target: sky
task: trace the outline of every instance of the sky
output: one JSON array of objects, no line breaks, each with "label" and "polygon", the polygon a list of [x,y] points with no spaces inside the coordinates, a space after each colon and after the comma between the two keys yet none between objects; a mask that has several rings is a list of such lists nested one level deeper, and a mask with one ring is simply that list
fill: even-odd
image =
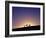
[{"label": "sky", "polygon": [[31,26],[40,25],[40,8],[36,8],[28,7],[12,7],[12,27],[15,28],[19,28],[24,27],[27,23],[29,25],[30,23]]}]

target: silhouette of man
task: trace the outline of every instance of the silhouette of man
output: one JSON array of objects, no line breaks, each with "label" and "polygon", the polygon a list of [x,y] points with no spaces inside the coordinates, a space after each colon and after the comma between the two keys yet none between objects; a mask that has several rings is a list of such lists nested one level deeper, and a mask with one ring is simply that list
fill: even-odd
[{"label": "silhouette of man", "polygon": [[26,24],[26,28],[28,25],[29,24]]}]

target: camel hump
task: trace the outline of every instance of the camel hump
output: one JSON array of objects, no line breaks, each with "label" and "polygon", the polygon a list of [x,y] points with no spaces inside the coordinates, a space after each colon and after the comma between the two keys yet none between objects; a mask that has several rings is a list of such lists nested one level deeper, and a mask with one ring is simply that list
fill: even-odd
[{"label": "camel hump", "polygon": [[30,27],[31,25],[32,24],[28,24],[24,25],[24,27]]}]

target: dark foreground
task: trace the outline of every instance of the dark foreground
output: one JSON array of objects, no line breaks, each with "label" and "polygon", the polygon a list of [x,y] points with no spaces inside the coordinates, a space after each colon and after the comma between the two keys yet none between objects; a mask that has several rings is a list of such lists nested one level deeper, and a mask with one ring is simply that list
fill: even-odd
[{"label": "dark foreground", "polygon": [[23,31],[34,30],[40,30],[40,25],[36,26],[34,26],[26,27],[20,28],[12,29],[12,31]]}]

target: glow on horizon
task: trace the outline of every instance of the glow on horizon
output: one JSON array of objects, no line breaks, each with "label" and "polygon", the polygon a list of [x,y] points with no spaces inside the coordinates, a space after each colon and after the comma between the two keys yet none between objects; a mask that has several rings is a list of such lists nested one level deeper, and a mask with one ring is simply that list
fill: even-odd
[{"label": "glow on horizon", "polygon": [[24,27],[27,23],[28,25],[31,24],[29,25],[33,26],[40,25],[38,23],[34,22],[32,21],[34,20],[31,20],[27,19],[29,20],[24,19],[26,20],[23,19],[22,21],[18,22],[16,22],[14,28],[19,28]]}]

